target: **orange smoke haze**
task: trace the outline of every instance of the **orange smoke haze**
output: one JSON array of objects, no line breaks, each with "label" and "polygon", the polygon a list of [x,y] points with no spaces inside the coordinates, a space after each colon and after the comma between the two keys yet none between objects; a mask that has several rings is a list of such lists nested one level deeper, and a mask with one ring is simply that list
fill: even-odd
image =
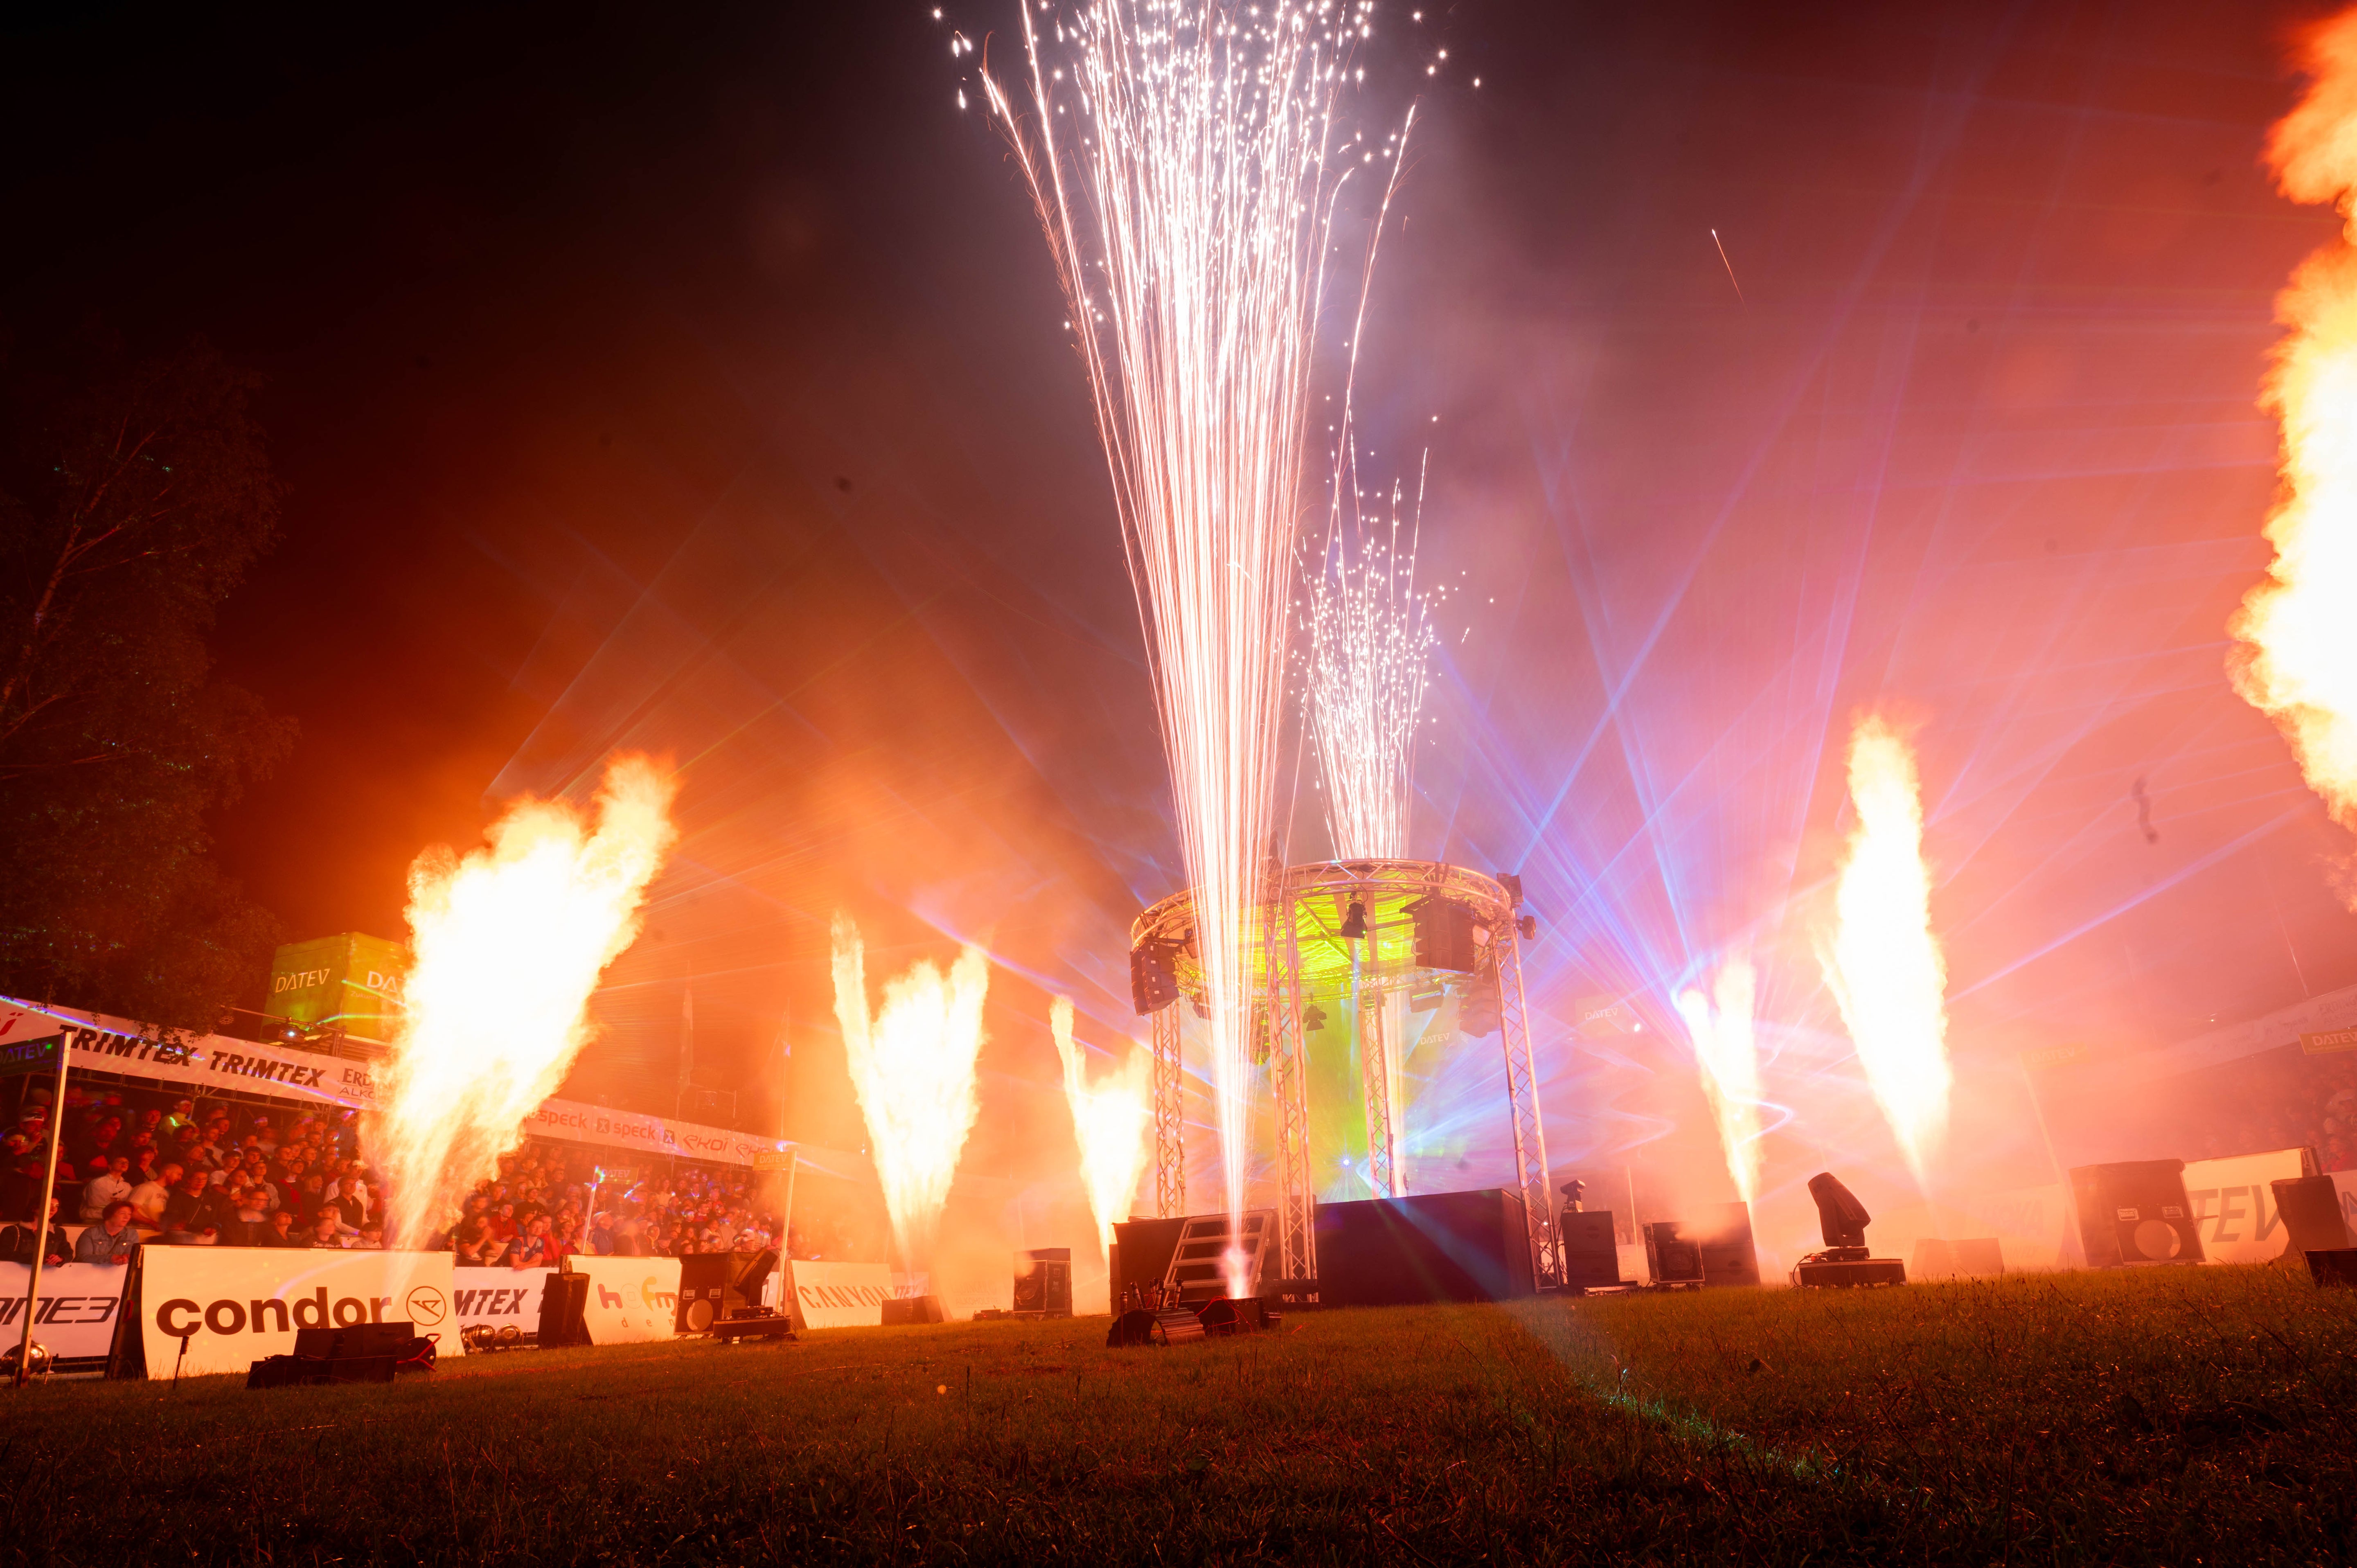
[{"label": "orange smoke haze", "polygon": [[892,1231],[905,1269],[915,1273],[930,1270],[942,1214],[958,1162],[977,1115],[976,1067],[985,1035],[983,1018],[989,976],[987,958],[979,947],[966,945],[946,974],[931,961],[921,961],[887,985],[881,1015],[872,1015],[865,980],[864,944],[849,917],[837,915],[833,927],[834,1010],[842,1032],[848,1070],[868,1131],[870,1154],[880,1180]]},{"label": "orange smoke haze", "polygon": [[524,1119],[552,1092],[593,1033],[587,1008],[604,970],[639,935],[644,896],[676,834],[669,813],[678,784],[669,767],[635,755],[612,761],[588,814],[561,800],[519,800],[487,831],[487,844],[460,858],[440,845],[421,855],[411,870],[408,918],[414,959],[371,1139],[392,1177],[392,1234],[403,1245],[420,1246],[468,1187],[493,1171],[499,1155],[521,1144]]},{"label": "orange smoke haze", "polygon": [[2314,81],[2307,95],[2273,130],[2266,153],[2284,194],[2298,201],[2336,204],[2350,220],[2341,238],[2308,257],[2277,300],[2277,317],[2288,330],[2277,346],[2261,402],[2281,423],[2280,489],[2264,532],[2276,551],[2266,580],[2250,591],[2228,628],[2238,640],[2229,664],[2239,694],[2275,719],[2296,753],[2304,776],[2339,824],[2357,832],[2357,618],[2350,611],[2357,602],[2357,219],[2350,201],[2357,184],[2357,9],[2307,30],[2298,60]]},{"label": "orange smoke haze", "polygon": [[1854,729],[1847,762],[1848,789],[1857,819],[1836,889],[1836,929],[1820,960],[1872,1091],[1919,1186],[1929,1191],[1930,1172],[1946,1136],[1953,1079],[1945,1039],[1945,961],[1929,915],[1930,876],[1921,853],[1922,820],[1916,761],[1906,737],[1880,716],[1868,715]]}]

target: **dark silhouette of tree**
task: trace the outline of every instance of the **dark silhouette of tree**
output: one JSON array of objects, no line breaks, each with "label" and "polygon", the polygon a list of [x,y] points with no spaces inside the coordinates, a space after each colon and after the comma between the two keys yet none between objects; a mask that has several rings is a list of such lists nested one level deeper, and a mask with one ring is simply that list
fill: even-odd
[{"label": "dark silhouette of tree", "polygon": [[267,714],[255,695],[213,679],[207,642],[220,604],[274,538],[280,491],[246,403],[256,383],[201,341],[167,358],[133,365],[109,347],[81,344],[36,361],[20,353],[0,366],[0,991],[178,1026],[209,1027],[266,966],[277,923],[213,866],[207,817],[282,759],[293,743],[293,722]]}]

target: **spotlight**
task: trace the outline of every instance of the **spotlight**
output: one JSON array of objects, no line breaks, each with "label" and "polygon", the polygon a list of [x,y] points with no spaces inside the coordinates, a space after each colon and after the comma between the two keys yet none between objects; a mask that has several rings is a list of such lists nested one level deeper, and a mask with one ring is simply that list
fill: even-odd
[{"label": "spotlight", "polygon": [[1329,1019],[1323,1009],[1313,1004],[1304,1009],[1302,1015],[1302,1025],[1305,1032],[1318,1032],[1324,1029]]},{"label": "spotlight", "polygon": [[1516,920],[1515,928],[1523,941],[1527,942],[1535,940],[1537,923],[1534,915],[1524,914]]},{"label": "spotlight", "polygon": [[1904,1265],[1897,1259],[1871,1259],[1866,1244],[1866,1229],[1872,1218],[1862,1203],[1830,1172],[1815,1175],[1806,1185],[1819,1209],[1824,1250],[1804,1256],[1791,1272],[1795,1285],[1844,1287],[1905,1283]]},{"label": "spotlight", "polygon": [[1356,940],[1364,939],[1367,934],[1366,908],[1362,899],[1355,896],[1351,900],[1339,930],[1340,936],[1347,940]]}]

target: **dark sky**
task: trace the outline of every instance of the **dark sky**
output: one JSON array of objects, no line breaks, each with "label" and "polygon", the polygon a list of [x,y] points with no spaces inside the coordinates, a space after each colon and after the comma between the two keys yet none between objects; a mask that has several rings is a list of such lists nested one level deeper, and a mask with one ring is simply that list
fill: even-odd
[{"label": "dark sky", "polygon": [[[1372,444],[1404,470],[1431,449],[1430,570],[1467,586],[1439,671],[1415,832],[1419,852],[1524,875],[1547,930],[1532,961],[1558,1164],[1689,1155],[1699,1104],[1668,998],[1739,948],[1761,958],[1781,1128],[1770,1177],[1787,1185],[1836,1155],[1895,1169],[1811,958],[1842,832],[1840,750],[1853,714],[1879,705],[1918,723],[1967,1141],[1993,1157],[2021,1148],[2018,1049],[2158,1045],[2357,979],[2332,868],[2346,854],[2268,726],[2225,687],[2223,620],[2260,568],[2274,434],[2253,405],[2276,286],[2332,221],[2273,197],[2255,159],[2294,89],[2279,61],[2295,7],[2161,0],[2147,5],[1498,5],[1383,8],[1369,124],[1390,125],[1421,88],[1417,151],[1380,269],[1361,387]],[[28,324],[99,313],[141,347],[202,333],[270,378],[259,412],[290,494],[284,543],[226,608],[221,666],[304,725],[295,760],[220,824],[222,860],[299,935],[399,930],[404,867],[428,842],[470,843],[502,797],[584,788],[616,746],[663,749],[687,766],[683,852],[599,1006],[609,1026],[576,1087],[664,1108],[675,1083],[681,991],[695,990],[699,1078],[772,1116],[781,1021],[795,1047],[786,1124],[820,1143],[857,1141],[824,990],[824,922],[851,908],[890,967],[972,936],[1000,960],[986,1114],[970,1162],[1017,1216],[1071,1204],[1041,998],[1070,990],[1101,1043],[1128,1033],[1122,926],[1178,880],[1135,617],[1079,372],[1033,217],[925,5],[242,12],[120,5],[0,40],[13,242],[0,256],[0,317]],[[1434,1051],[1419,1090],[1432,1168],[1492,1181],[1503,1129],[1490,1057]],[[1569,1029],[1583,997],[1630,995],[1658,1032],[1594,1049]],[[951,19],[980,38],[1014,13],[967,3]],[[2147,843],[2131,793],[2141,779],[2161,837]]]}]

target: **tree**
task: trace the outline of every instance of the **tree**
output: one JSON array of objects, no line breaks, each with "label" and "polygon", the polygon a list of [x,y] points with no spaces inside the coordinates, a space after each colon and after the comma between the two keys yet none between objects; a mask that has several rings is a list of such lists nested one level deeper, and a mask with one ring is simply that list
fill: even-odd
[{"label": "tree", "polygon": [[178,1026],[209,1027],[265,967],[277,927],[213,865],[207,818],[281,760],[293,744],[293,722],[269,715],[253,694],[214,679],[207,642],[220,604],[274,539],[280,489],[246,404],[257,382],[199,340],[174,356],[131,366],[108,348],[70,349],[63,366],[0,363],[0,991]]}]

